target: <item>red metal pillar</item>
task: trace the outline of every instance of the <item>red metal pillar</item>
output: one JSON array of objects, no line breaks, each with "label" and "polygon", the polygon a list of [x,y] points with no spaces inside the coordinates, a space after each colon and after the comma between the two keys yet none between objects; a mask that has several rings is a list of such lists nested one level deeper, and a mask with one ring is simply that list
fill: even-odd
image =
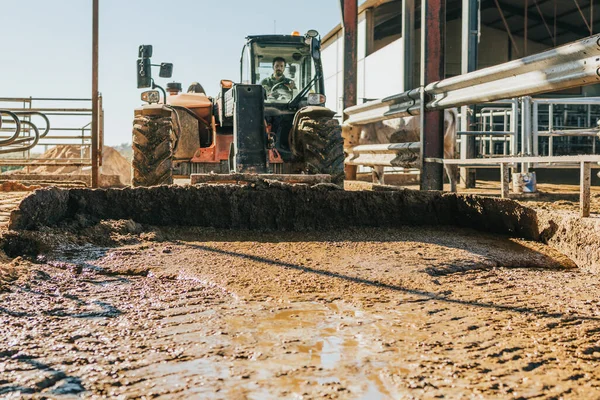
[{"label": "red metal pillar", "polygon": [[[357,0],[340,0],[342,11],[344,34],[343,92],[343,105],[344,109],[357,104],[357,32],[358,4]],[[346,180],[356,180],[357,166],[345,165]],[[348,116],[344,115],[344,121]]]},{"label": "red metal pillar", "polygon": [[91,131],[92,135],[91,146],[91,158],[92,170],[91,183],[94,188],[98,187],[99,179],[98,145],[99,143],[98,137],[99,119],[99,102],[98,79],[98,18],[99,0],[93,0],[93,23],[92,64],[92,122]]},{"label": "red metal pillar", "polygon": [[[421,22],[422,26],[421,49],[421,82],[423,86],[443,79],[445,68],[445,34],[446,0],[422,0],[422,13]],[[443,190],[443,164],[439,162],[443,157],[444,131],[444,111],[439,111],[421,113],[421,180],[420,184],[421,190]]]}]

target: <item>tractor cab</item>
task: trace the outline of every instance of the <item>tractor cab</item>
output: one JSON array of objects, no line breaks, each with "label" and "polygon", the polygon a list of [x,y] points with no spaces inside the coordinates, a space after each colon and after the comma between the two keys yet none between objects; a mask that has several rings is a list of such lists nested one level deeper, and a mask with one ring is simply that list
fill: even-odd
[{"label": "tractor cab", "polygon": [[265,116],[272,114],[280,114],[283,110],[293,114],[297,110],[309,105],[323,106],[325,102],[324,85],[320,52],[320,41],[318,32],[311,30],[304,37],[295,32],[291,35],[270,35],[248,36],[246,44],[243,49],[241,59],[241,84],[261,84],[265,90]]}]

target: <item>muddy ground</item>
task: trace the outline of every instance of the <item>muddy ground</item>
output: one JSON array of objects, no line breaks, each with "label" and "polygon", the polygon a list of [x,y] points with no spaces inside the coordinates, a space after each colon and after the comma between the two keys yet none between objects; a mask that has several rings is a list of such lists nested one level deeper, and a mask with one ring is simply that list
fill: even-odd
[{"label": "muddy ground", "polygon": [[[246,232],[201,228],[159,228],[128,221],[105,221],[90,227],[43,228],[38,232],[16,234],[3,232],[6,255],[0,255],[0,398],[174,398],[261,399],[514,398],[559,399],[600,398],[600,280],[546,245],[456,228],[403,227],[390,229],[356,228],[332,232]],[[0,228],[11,210],[28,192],[0,193]],[[564,210],[577,210],[577,199],[565,199]]]},{"label": "muddy ground", "polygon": [[[579,213],[579,185],[567,184],[559,184],[539,183],[537,185],[538,193],[533,195],[529,194],[519,194],[509,193],[510,198],[528,207],[539,209],[555,211],[559,210]],[[499,182],[478,180],[475,188],[466,189],[458,187],[458,193],[465,194],[475,194],[483,196],[500,197],[501,186]],[[600,186],[591,186],[591,213],[596,214],[600,214]],[[347,182],[347,189],[352,190],[370,190],[374,185],[366,181],[369,177],[364,175],[362,177],[363,181],[357,181]],[[386,181],[391,185],[396,185],[400,177],[390,174]],[[411,189],[418,190],[419,188],[418,184],[399,184],[395,187],[403,187]],[[449,184],[444,184],[444,190],[447,191],[451,190]]]},{"label": "muddy ground", "polygon": [[600,398],[600,281],[575,268],[571,262],[543,245],[453,228],[349,229],[341,232],[275,233],[240,232],[194,228],[152,228],[129,221],[107,222],[75,233],[48,229],[15,238],[16,248],[28,248],[32,258],[4,258],[0,276],[4,283],[0,298],[0,396],[4,398],[40,397],[207,398],[227,399],[304,398],[380,399],[384,398]]}]

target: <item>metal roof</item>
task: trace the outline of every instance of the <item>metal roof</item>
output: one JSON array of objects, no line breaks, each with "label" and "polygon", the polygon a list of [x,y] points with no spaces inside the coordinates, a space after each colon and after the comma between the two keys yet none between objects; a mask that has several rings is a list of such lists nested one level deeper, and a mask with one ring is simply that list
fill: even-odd
[{"label": "metal roof", "polygon": [[[481,0],[481,17],[483,25],[506,31],[506,25],[513,36],[524,37],[526,28],[528,39],[551,46],[559,45],[589,36],[593,34],[593,26],[597,27],[596,32],[600,31],[600,3],[593,9],[593,0]],[[451,4],[460,9],[461,0],[450,0],[447,10],[451,10]],[[449,12],[448,17],[455,16]],[[594,18],[590,18],[593,11]],[[502,20],[502,15],[507,23]]]},{"label": "metal roof", "polygon": [[[600,32],[600,4],[593,5],[593,0],[480,0],[481,14],[481,25],[490,27],[504,31],[510,32],[513,36],[523,38],[527,29],[527,39],[550,46],[560,45]],[[359,7],[359,13],[366,9],[382,6],[389,8],[397,6],[401,10],[401,0],[368,0]],[[447,0],[446,10],[448,21],[460,18],[462,14],[462,0]],[[420,1],[416,0],[415,23],[420,26]],[[340,30],[342,25],[338,25],[324,37],[324,42]]]}]

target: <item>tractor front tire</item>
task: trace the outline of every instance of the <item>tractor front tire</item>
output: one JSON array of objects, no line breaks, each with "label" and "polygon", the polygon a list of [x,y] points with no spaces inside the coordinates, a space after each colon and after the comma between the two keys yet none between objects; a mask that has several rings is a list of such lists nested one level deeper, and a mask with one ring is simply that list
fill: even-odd
[{"label": "tractor front tire", "polygon": [[171,124],[171,117],[159,116],[152,116],[136,115],[134,122],[132,144],[133,151],[132,168],[132,184],[134,187],[145,186],[143,187],[173,184],[173,171],[172,167],[173,149],[173,144]]},{"label": "tractor front tire", "polygon": [[344,164],[343,139],[341,133],[341,127],[336,119],[329,117],[324,117],[312,118],[309,116],[303,116],[298,124],[298,136],[303,148],[301,153],[304,159],[305,167],[306,172],[310,174],[327,174],[331,175],[332,183],[343,185],[344,173]]}]

